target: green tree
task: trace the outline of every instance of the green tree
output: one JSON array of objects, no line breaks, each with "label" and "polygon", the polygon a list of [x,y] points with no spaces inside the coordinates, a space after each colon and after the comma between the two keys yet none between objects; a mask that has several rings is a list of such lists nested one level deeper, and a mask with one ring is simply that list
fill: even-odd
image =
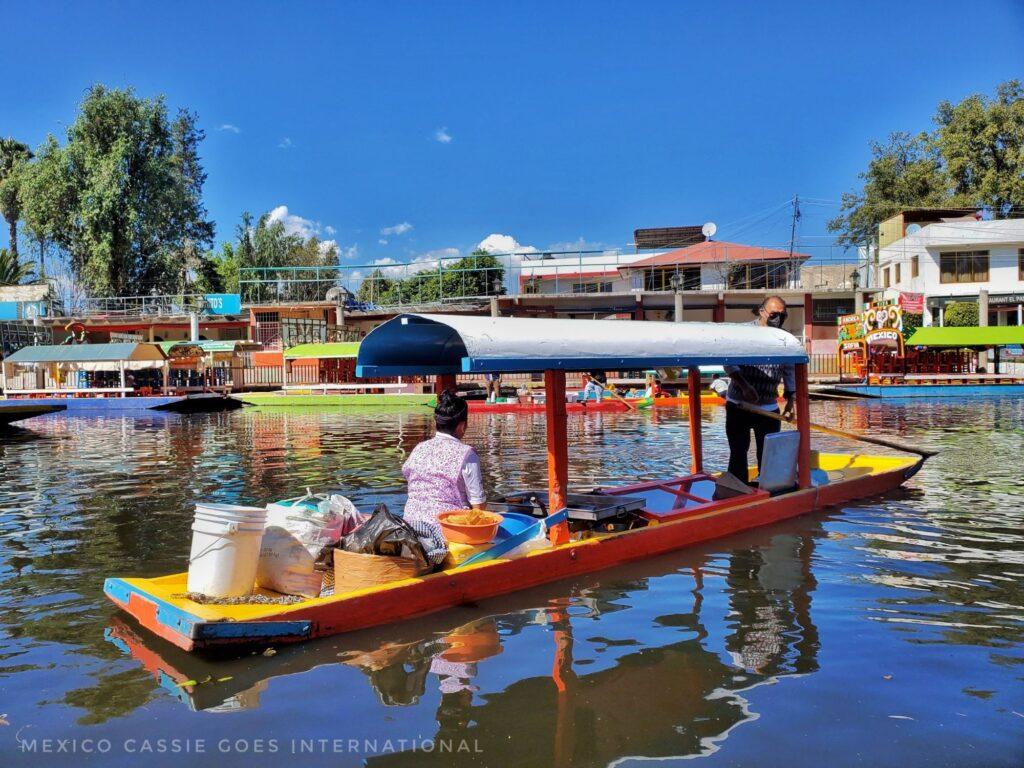
[{"label": "green tree", "polygon": [[392,297],[397,294],[395,287],[395,281],[387,277],[381,268],[377,268],[366,278],[362,281],[355,297],[359,302],[371,304],[384,305],[397,303]]},{"label": "green tree", "polygon": [[966,206],[982,205],[990,208],[996,217],[1008,215],[1014,206],[1024,205],[1024,88],[1020,81],[1012,80],[998,86],[994,100],[982,95],[973,95],[956,104],[945,101],[939,105],[936,120],[938,127],[934,141],[943,160],[951,188],[951,200]]},{"label": "green tree", "polygon": [[212,239],[214,225],[206,220],[200,194],[205,177],[197,154],[203,136],[192,113],[183,110],[174,121],[169,120],[163,97],[148,99],[137,97],[132,89],[118,90],[96,85],[88,91],[63,148],[50,136],[31,165],[21,196],[26,221],[36,238],[50,240],[66,253],[75,274],[95,296],[138,294],[155,290],[169,292],[181,287],[183,271],[196,268],[195,254],[202,254]]},{"label": "green tree", "polygon": [[923,320],[923,314],[919,313],[913,313],[903,312],[903,329],[902,333],[905,339],[909,339],[916,330],[922,326]]},{"label": "green tree", "polygon": [[203,292],[219,292],[214,290],[219,281],[211,253],[202,247],[212,243],[214,236],[214,224],[206,218],[207,212],[202,200],[202,189],[207,177],[199,157],[199,145],[205,138],[205,132],[198,127],[195,113],[182,109],[171,124],[171,140],[173,148],[171,163],[178,183],[176,187],[177,199],[172,211],[173,215],[172,227],[182,235],[178,252],[170,255],[178,273],[178,290],[182,293],[208,289]]},{"label": "green tree", "polygon": [[945,307],[943,318],[943,322],[945,326],[956,327],[974,327],[979,325],[979,309],[978,304],[971,302],[952,302]]},{"label": "green tree", "polygon": [[239,262],[236,248],[230,243],[223,243],[219,254],[212,257],[221,291],[228,293],[240,293],[239,282]]},{"label": "green tree", "polygon": [[887,144],[873,144],[868,169],[858,176],[863,182],[860,190],[843,194],[840,215],[828,223],[828,230],[839,233],[837,241],[840,245],[861,245],[877,242],[878,224],[907,207],[936,207],[988,208],[995,218],[1005,217],[1024,203],[1024,87],[1016,79],[999,85],[994,100],[982,95],[971,96],[956,104],[940,102],[934,119],[936,130],[913,135],[900,132],[892,134]]},{"label": "green tree", "polygon": [[[314,236],[307,238],[295,233],[288,233],[281,221],[271,221],[268,214],[264,214],[253,225],[250,213],[244,213],[236,230],[237,240],[235,244],[224,244],[220,253],[215,257],[214,268],[220,277],[225,290],[241,293],[245,301],[307,301],[322,300],[333,282],[334,272],[319,268],[336,266],[338,258],[337,248],[332,244],[326,244]],[[250,280],[259,279],[259,283],[241,283],[243,276]],[[242,272],[255,269],[259,271]]]},{"label": "green tree", "polygon": [[0,248],[0,285],[4,286],[19,285],[30,281],[34,276],[30,266],[19,261],[16,255],[12,251],[5,248]]},{"label": "green tree", "polygon": [[18,261],[18,222],[21,217],[21,205],[19,193],[23,169],[33,156],[27,145],[12,138],[0,138],[0,213],[8,223],[9,237],[9,248],[14,260]]},{"label": "green tree", "polygon": [[863,181],[861,191],[842,193],[840,215],[828,223],[828,231],[839,232],[837,244],[844,246],[857,246],[877,242],[878,224],[906,207],[938,206],[948,201],[946,185],[939,158],[926,134],[892,133],[886,144],[872,143],[871,158],[867,170],[858,175]]}]

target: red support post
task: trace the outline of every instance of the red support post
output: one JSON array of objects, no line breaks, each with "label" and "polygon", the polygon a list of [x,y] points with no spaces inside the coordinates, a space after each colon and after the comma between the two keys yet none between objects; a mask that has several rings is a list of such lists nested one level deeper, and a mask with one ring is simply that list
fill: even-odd
[{"label": "red support post", "polygon": [[719,293],[717,297],[716,304],[713,310],[713,322],[718,323],[724,323],[726,314],[726,304],[724,294]]},{"label": "red support post", "polygon": [[808,380],[808,364],[797,364],[795,368],[796,380],[796,416],[799,435],[798,464],[798,476],[800,489],[811,487],[811,445]]},{"label": "red support post", "polygon": [[689,430],[691,453],[691,473],[696,474],[703,471],[701,408],[701,387],[700,368],[691,366],[688,370],[688,396]]},{"label": "red support post", "polygon": [[435,394],[438,395],[442,392],[448,389],[453,389],[454,391],[457,387],[456,376],[455,374],[440,374],[436,376],[435,385]]},{"label": "red support post", "polygon": [[[546,370],[544,374],[546,423],[548,460],[548,506],[549,514],[561,510],[566,504],[568,489],[568,461],[565,372],[558,370]],[[552,545],[558,545],[569,541],[568,522],[561,522],[550,528],[549,535]]]}]

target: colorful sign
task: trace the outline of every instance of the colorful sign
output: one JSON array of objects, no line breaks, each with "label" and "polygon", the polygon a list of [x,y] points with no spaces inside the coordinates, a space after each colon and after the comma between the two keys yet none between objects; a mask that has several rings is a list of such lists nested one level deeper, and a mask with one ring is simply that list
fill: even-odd
[{"label": "colorful sign", "polygon": [[901,292],[899,301],[903,312],[918,314],[924,313],[924,293],[905,293]]},{"label": "colorful sign", "polygon": [[[902,349],[903,312],[904,308],[898,302],[885,301],[869,304],[863,313],[840,316],[838,320],[839,329],[837,339],[841,349],[847,349],[845,342],[854,342],[870,344],[888,344],[894,342]],[[850,344],[849,349],[853,349],[854,345]]]},{"label": "colorful sign", "polygon": [[241,299],[239,294],[208,294],[204,296],[209,306],[211,314],[222,315],[236,315],[241,313]]}]

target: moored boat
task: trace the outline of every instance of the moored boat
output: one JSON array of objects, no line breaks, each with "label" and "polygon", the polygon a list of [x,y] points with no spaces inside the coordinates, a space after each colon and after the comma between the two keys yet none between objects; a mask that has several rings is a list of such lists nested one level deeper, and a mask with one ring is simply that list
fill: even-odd
[{"label": "moored boat", "polygon": [[[544,498],[539,518],[550,544],[520,554],[482,549],[435,573],[283,605],[209,605],[188,598],[185,573],[153,578],[110,578],[104,585],[106,595],[153,633],[188,651],[223,645],[297,641],[388,623],[645,558],[894,489],[918,472],[924,458],[811,453],[806,358],[802,345],[786,333],[767,328],[690,323],[646,325],[642,346],[627,322],[570,321],[404,314],[374,330],[360,345],[359,376],[436,375],[440,390],[453,385],[456,373],[544,371],[548,448],[548,488],[531,496]],[[586,494],[569,494],[566,425],[565,372],[598,368],[637,369],[659,366],[688,367],[691,475],[648,481]],[[793,487],[774,492],[742,487],[703,467],[699,364],[795,364],[797,373],[798,448]],[[516,506],[508,497],[494,505],[500,510]]]},{"label": "moored boat", "polygon": [[0,427],[6,426],[15,422],[35,417],[59,412],[65,409],[65,405],[15,401],[0,401]]}]

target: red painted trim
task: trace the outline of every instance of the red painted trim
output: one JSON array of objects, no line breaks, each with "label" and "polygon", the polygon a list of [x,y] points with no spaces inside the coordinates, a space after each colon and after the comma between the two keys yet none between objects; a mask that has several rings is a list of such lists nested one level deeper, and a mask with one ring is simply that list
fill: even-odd
[{"label": "red painted trim", "polygon": [[713,310],[713,322],[720,323],[725,322],[726,304],[724,296],[720,298],[719,297]]},{"label": "red painted trim", "polygon": [[799,435],[798,461],[799,487],[805,489],[811,487],[811,447],[809,401],[808,372],[808,364],[797,364],[795,368],[796,378],[796,410]]},{"label": "red painted trim", "polygon": [[402,587],[309,608],[301,608],[275,615],[271,620],[311,620],[315,637],[379,625],[432,612],[463,603],[475,601],[653,556],[800,515],[831,505],[884,492],[897,487],[904,482],[904,469],[853,479],[833,486],[811,489],[704,513],[697,512],[691,517],[627,532],[577,546],[559,548],[540,554],[459,571],[437,573]]},{"label": "red painted trim", "polygon": [[703,471],[701,404],[700,390],[701,386],[701,376],[699,368],[689,368],[688,373],[688,396],[689,432],[691,452],[691,471],[695,474]]},{"label": "red painted trim", "polygon": [[[439,572],[399,587],[314,606],[301,606],[266,617],[264,621],[310,620],[312,637],[324,636],[393,622],[634,561],[639,560],[815,511],[824,507],[889,491],[901,485],[914,469],[901,468],[875,475],[868,475],[817,488],[810,488],[766,499],[761,497],[722,509],[699,509],[680,519],[511,560],[495,562],[462,570]],[[136,617],[150,630],[188,651],[199,645],[252,642],[244,638],[196,643],[156,623],[154,604],[144,600],[131,600],[130,605],[118,605]]]},{"label": "red painted trim", "polygon": [[[555,512],[565,507],[568,490],[568,461],[565,371],[547,370],[544,372],[547,444],[548,466],[549,513]],[[548,534],[553,545],[565,544],[569,539],[568,522],[562,522],[552,527]]]}]

